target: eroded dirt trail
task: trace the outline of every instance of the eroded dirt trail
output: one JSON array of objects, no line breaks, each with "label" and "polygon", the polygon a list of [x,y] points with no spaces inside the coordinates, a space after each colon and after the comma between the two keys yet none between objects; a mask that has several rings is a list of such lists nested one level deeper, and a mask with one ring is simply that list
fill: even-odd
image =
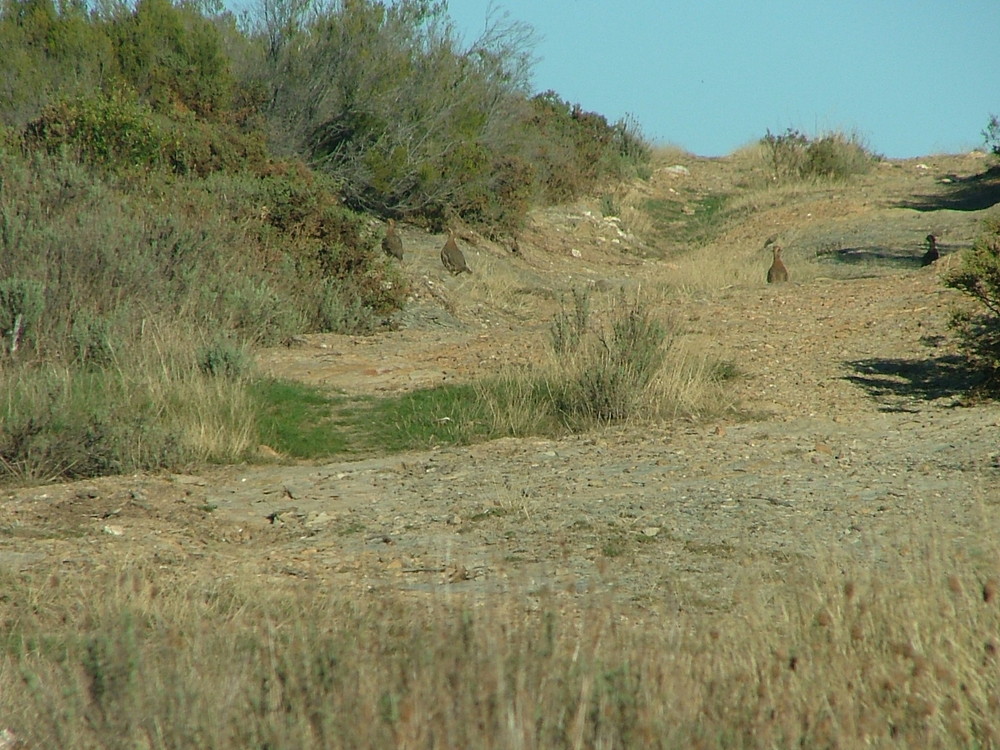
[{"label": "eroded dirt trail", "polygon": [[[419,595],[482,597],[513,590],[530,604],[545,596],[572,601],[599,593],[634,606],[634,617],[659,616],[685,608],[727,609],[738,605],[749,581],[758,595],[780,597],[813,561],[837,551],[876,567],[904,559],[917,560],[931,528],[937,541],[963,556],[977,536],[996,532],[1000,486],[1000,412],[994,405],[956,407],[963,382],[946,336],[947,315],[956,297],[939,283],[940,267],[893,269],[869,278],[793,280],[791,284],[735,287],[715,294],[675,296],[662,303],[691,337],[737,368],[741,413],[709,424],[678,422],[651,428],[610,429],[559,440],[513,439],[360,461],[216,468],[192,476],[124,477],[7,491],[3,510],[8,534],[0,538],[0,564],[16,569],[52,568],[77,571],[143,560],[185,576],[253,576],[291,587],[304,579],[371,596],[404,590]],[[473,378],[508,362],[529,362],[544,344],[546,315],[556,309],[557,292],[581,280],[609,278],[616,284],[654,284],[669,264],[626,257],[612,244],[595,242],[584,266],[569,252],[549,257],[539,250],[518,262],[524,285],[547,289],[521,315],[496,313],[469,280],[452,281],[433,265],[436,238],[410,236],[414,318],[403,330],[372,337],[311,336],[261,355],[264,369],[347,392],[374,394]],[[564,250],[594,221],[575,215],[557,230]],[[504,259],[476,248],[468,253],[479,271]],[[901,215],[898,231],[908,237],[920,230],[911,214]],[[887,242],[882,222],[872,225],[872,245]],[[968,235],[974,216],[948,219]],[[434,307],[448,293],[455,302],[451,309]]]}]

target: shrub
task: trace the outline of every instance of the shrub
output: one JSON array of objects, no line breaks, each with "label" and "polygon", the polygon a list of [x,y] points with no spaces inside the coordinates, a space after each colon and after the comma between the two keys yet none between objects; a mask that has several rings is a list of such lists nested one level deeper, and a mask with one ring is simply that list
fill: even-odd
[{"label": "shrub", "polygon": [[769,130],[760,141],[767,156],[769,168],[775,180],[815,177],[842,179],[869,171],[877,157],[871,154],[856,135],[848,136],[838,132],[829,133],[814,139],[790,127],[784,134],[776,135]]},{"label": "shrub", "polygon": [[840,133],[831,133],[813,140],[807,150],[808,159],[806,169],[808,175],[837,179],[844,179],[856,174],[863,174],[869,171],[877,158],[871,154],[855,135],[847,136]]},{"label": "shrub", "polygon": [[614,316],[605,330],[596,332],[582,349],[575,367],[575,374],[556,396],[556,408],[570,422],[582,419],[586,422],[617,422],[633,417],[657,371],[664,361],[664,345],[667,340],[667,331],[637,299],[616,307]]},{"label": "shrub", "polygon": [[247,376],[252,368],[253,361],[245,346],[238,343],[229,338],[219,337],[214,341],[199,348],[197,356],[197,363],[200,370],[207,375],[237,379]]},{"label": "shrub", "polygon": [[955,313],[951,325],[958,335],[960,345],[967,355],[971,366],[982,374],[984,390],[995,393],[1000,392],[1000,220],[992,219],[986,223],[983,234],[975,241],[972,250],[963,256],[961,266],[945,278],[944,283],[970,297],[980,305],[978,311],[966,311]]},{"label": "shrub", "polygon": [[1000,118],[996,115],[991,115],[986,127],[982,132],[986,147],[995,155],[1000,156]]},{"label": "shrub", "polygon": [[588,327],[590,315],[590,302],[589,293],[584,289],[572,289],[573,307],[572,311],[567,311],[563,305],[554,319],[550,328],[551,343],[553,350],[557,356],[573,354],[578,350]]},{"label": "shrub", "polygon": [[166,0],[138,0],[133,7],[119,6],[107,26],[107,33],[114,43],[121,75],[156,112],[190,111],[203,118],[209,118],[228,108],[232,101],[233,80],[216,25],[200,11],[198,4]]},{"label": "shrub", "polygon": [[631,119],[610,125],[604,117],[562,101],[553,92],[527,98],[531,32],[518,23],[492,23],[481,37],[463,51],[446,17],[444,5],[411,0],[389,4],[364,1],[330,5],[309,22],[289,8],[290,18],[276,13],[267,26],[271,64],[262,75],[271,89],[269,114],[275,131],[288,140],[290,147],[336,178],[347,206],[360,210],[422,218],[438,226],[454,213],[492,233],[516,231],[522,224],[531,200],[560,201],[579,195],[604,177],[624,174],[650,159],[650,149]]},{"label": "shrub", "polygon": [[209,123],[189,113],[180,113],[171,118],[156,115],[150,107],[124,91],[109,95],[87,95],[58,100],[45,108],[39,117],[25,127],[25,142],[28,148],[42,149],[51,154],[67,152],[79,161],[115,171],[142,168],[164,167],[177,174],[203,176],[216,171],[239,171],[245,169],[262,169],[266,160],[262,138],[254,134],[243,134],[228,124]]},{"label": "shrub", "polygon": [[91,95],[62,99],[47,106],[38,118],[28,124],[25,133],[26,145],[30,148],[40,148],[54,155],[66,150],[78,160],[93,164],[119,167],[154,166],[160,163],[164,139],[160,128],[149,108],[128,98],[124,93],[111,96]]},{"label": "shrub", "polygon": [[73,321],[70,331],[70,342],[72,349],[73,361],[80,365],[98,367],[105,367],[111,365],[114,359],[114,352],[112,326],[107,318],[83,311]]},{"label": "shrub", "polygon": [[19,130],[56,96],[69,97],[86,94],[100,89],[116,78],[117,64],[114,48],[101,23],[91,13],[89,4],[48,0],[15,0],[0,5],[0,94],[0,121]]},{"label": "shrub", "polygon": [[17,278],[8,278],[0,281],[0,331],[4,338],[5,349],[13,356],[20,347],[32,339],[40,323],[44,307],[43,285],[36,280]]}]

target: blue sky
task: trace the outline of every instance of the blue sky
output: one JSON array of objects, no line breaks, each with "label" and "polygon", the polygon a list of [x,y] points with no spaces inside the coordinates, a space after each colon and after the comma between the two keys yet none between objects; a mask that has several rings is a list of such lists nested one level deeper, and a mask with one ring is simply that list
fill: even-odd
[{"label": "blue sky", "polygon": [[1000,114],[1000,0],[619,0],[450,0],[448,12],[457,30],[468,43],[481,34],[489,9],[532,26],[538,38],[533,83],[535,91],[556,90],[562,98],[614,120],[632,114],[648,138],[677,145],[703,156],[723,155],[765,134],[794,127],[810,134],[832,129],[859,133],[873,150],[892,158],[959,152],[982,146],[982,133],[991,112]]}]

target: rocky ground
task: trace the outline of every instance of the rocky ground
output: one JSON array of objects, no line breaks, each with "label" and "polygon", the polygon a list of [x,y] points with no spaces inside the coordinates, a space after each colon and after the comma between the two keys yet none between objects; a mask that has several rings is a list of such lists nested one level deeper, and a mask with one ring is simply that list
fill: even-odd
[{"label": "rocky ground", "polygon": [[[14,570],[49,569],[81,572],[141,559],[190,576],[254,576],[284,587],[308,580],[367,595],[401,591],[427,595],[484,597],[511,590],[531,602],[544,594],[574,599],[601,593],[652,617],[681,609],[729,610],[750,590],[756,598],[776,596],[835,550],[874,567],[917,560],[929,540],[965,555],[996,529],[1000,491],[1000,409],[993,403],[966,405],[967,382],[946,327],[950,309],[961,300],[939,280],[1000,198],[996,184],[982,181],[984,159],[966,155],[887,163],[866,179],[810,198],[759,206],[715,241],[720,253],[731,247],[761,248],[768,236],[781,236],[793,283],[766,286],[764,252],[751,277],[720,290],[665,295],[663,305],[685,332],[738,370],[736,408],[722,418],[607,429],[561,439],[511,439],[355,461],[204,468],[190,475],[134,476],[4,490],[0,564]],[[308,336],[260,355],[263,369],[353,393],[377,394],[476,376],[537,355],[560,293],[577,284],[602,289],[665,284],[689,256],[662,231],[640,240],[588,203],[538,213],[514,251],[468,233],[462,243],[474,275],[451,278],[435,255],[443,239],[404,227],[413,297],[398,330],[371,337]],[[641,189],[694,207],[704,195],[733,189],[734,169],[726,160],[686,159],[682,170],[657,172]],[[920,241],[929,231],[939,234],[945,256],[937,266],[919,267]]]}]

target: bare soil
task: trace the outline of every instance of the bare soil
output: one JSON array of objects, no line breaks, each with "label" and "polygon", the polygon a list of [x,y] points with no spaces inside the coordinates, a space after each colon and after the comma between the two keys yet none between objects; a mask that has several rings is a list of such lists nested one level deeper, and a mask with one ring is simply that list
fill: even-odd
[{"label": "bare soil", "polygon": [[[529,604],[545,593],[574,601],[601,593],[649,618],[684,609],[729,610],[739,604],[744,581],[756,580],[755,596],[778,597],[834,548],[874,567],[915,560],[930,538],[964,556],[996,528],[1000,498],[1000,408],[991,403],[966,405],[967,378],[946,327],[950,310],[962,301],[939,280],[1000,199],[998,183],[979,177],[989,165],[976,154],[887,162],[864,179],[752,210],[713,241],[719,252],[760,248],[758,280],[710,292],[666,294],[662,305],[688,335],[737,368],[738,409],[721,419],[611,428],[560,439],[511,439],[362,460],[207,467],[189,475],[141,475],[4,490],[0,565],[15,570],[78,573],[143,559],[190,578],[252,576],[285,587],[307,580],[367,596],[391,592],[478,597],[513,591]],[[263,370],[355,394],[380,394],[472,378],[538,357],[561,294],[578,285],[599,293],[625,286],[664,287],[693,250],[661,223],[640,239],[601,215],[597,200],[537,212],[515,252],[468,231],[460,242],[474,274],[447,275],[437,255],[444,238],[402,226],[413,295],[397,330],[370,337],[311,335],[259,355]],[[629,188],[679,205],[678,228],[707,195],[737,191],[742,172],[732,159],[685,158],[686,173],[660,168],[648,182]],[[766,286],[764,242],[780,236],[793,282]],[[935,266],[919,267],[924,235],[938,234],[944,257]]]}]

